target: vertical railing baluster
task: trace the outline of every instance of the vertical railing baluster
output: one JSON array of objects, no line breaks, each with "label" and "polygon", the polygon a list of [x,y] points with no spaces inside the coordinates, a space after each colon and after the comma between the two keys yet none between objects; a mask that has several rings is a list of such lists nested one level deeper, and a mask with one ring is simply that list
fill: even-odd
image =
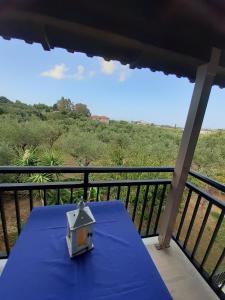
[{"label": "vertical railing baluster", "polygon": [[110,189],[111,191],[110,186],[108,186],[107,193],[107,202],[110,198]]},{"label": "vertical railing baluster", "polygon": [[225,246],[217,262],[215,267],[210,276],[209,279],[212,280],[214,275],[215,275],[216,272],[223,260],[225,256]]},{"label": "vertical railing baluster", "polygon": [[212,203],[208,203],[208,206],[203,220],[202,223],[200,230],[198,235],[192,252],[191,257],[192,258],[194,257],[197,250],[203,233],[209,216],[212,206]]},{"label": "vertical railing baluster", "polygon": [[137,187],[135,199],[133,212],[132,216],[132,220],[134,221],[136,216],[137,207],[139,198],[140,189],[140,185],[137,186]]},{"label": "vertical railing baluster", "polygon": [[8,233],[6,220],[4,206],[2,194],[2,192],[0,192],[0,211],[2,227],[3,229],[3,233],[4,243],[7,255],[8,256],[10,252],[10,249],[8,237]]},{"label": "vertical railing baluster", "polygon": [[220,216],[218,220],[212,236],[210,240],[209,244],[206,251],[200,266],[200,269],[203,269],[206,261],[208,257],[214,242],[219,230],[221,225],[223,221],[224,216],[224,212],[222,211],[221,210]]},{"label": "vertical railing baluster", "polygon": [[88,199],[88,191],[89,177],[89,173],[85,171],[84,172],[84,182],[83,180],[84,184],[84,190],[83,197],[86,202]]},{"label": "vertical railing baluster", "polygon": [[[224,290],[225,284],[225,278],[224,280],[219,289],[220,289],[220,291]],[[223,292],[223,296],[224,298],[224,294]]]},{"label": "vertical railing baluster", "polygon": [[157,193],[158,189],[158,184],[156,184],[154,190],[153,195],[152,202],[149,215],[147,226],[146,231],[146,236],[148,236],[150,227],[153,214],[155,203]]},{"label": "vertical railing baluster", "polygon": [[147,203],[148,195],[150,186],[148,185],[147,184],[144,196],[144,199],[142,209],[140,221],[139,225],[138,232],[141,233],[143,221],[145,211]]},{"label": "vertical railing baluster", "polygon": [[70,191],[70,202],[72,205],[73,201],[73,188],[71,188]]},{"label": "vertical railing baluster", "polygon": [[190,223],[188,227],[187,233],[185,238],[183,248],[185,249],[187,245],[192,229],[195,219],[197,214],[201,199],[201,197],[199,194],[195,205],[194,210],[192,214],[192,217]]},{"label": "vertical railing baluster", "polygon": [[43,198],[44,202],[44,206],[48,205],[47,204],[47,192],[45,188],[44,191],[44,200]]},{"label": "vertical railing baluster", "polygon": [[21,230],[21,223],[20,212],[18,198],[18,191],[16,190],[15,189],[14,194],[15,205],[16,213],[16,217],[17,227],[18,235],[20,234]]},{"label": "vertical railing baluster", "polygon": [[188,207],[189,207],[190,200],[192,195],[192,191],[190,188],[188,194],[184,209],[182,215],[180,223],[178,229],[176,237],[176,240],[179,240],[180,235],[183,225],[186,215]]},{"label": "vertical railing baluster", "polygon": [[168,185],[164,184],[163,187],[160,199],[160,201],[159,205],[156,219],[154,229],[154,234],[156,234],[157,230],[160,217],[163,203],[164,202],[165,194],[167,186]]},{"label": "vertical railing baluster", "polygon": [[119,185],[117,191],[117,195],[116,199],[119,200],[120,198],[121,185],[120,187]]},{"label": "vertical railing baluster", "polygon": [[125,206],[127,210],[129,202],[130,194],[130,186],[129,184],[127,191],[126,201]]},{"label": "vertical railing baluster", "polygon": [[57,203],[59,206],[60,202],[60,189],[57,189]]},{"label": "vertical railing baluster", "polygon": [[96,200],[98,203],[99,199],[99,187],[97,187],[97,191]]},{"label": "vertical railing baluster", "polygon": [[33,191],[31,190],[29,190],[29,200],[30,212],[33,208]]}]

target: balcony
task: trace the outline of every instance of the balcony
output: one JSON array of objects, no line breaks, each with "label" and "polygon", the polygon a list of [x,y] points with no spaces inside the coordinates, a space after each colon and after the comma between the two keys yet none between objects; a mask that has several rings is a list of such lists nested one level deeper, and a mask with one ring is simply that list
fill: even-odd
[{"label": "balcony", "polygon": [[[89,201],[109,201],[113,199],[119,199],[123,201],[125,206],[170,292],[174,299],[212,299],[216,299],[216,293],[221,299],[225,297],[225,220],[224,216],[225,210],[224,196],[225,186],[195,172],[190,172],[183,195],[170,247],[162,250],[157,250],[155,246],[159,232],[159,227],[167,201],[168,192],[170,188],[173,168],[168,167],[60,167],[0,167],[1,182],[0,189],[0,206],[1,212],[0,235],[0,257],[3,261],[8,258],[10,251],[22,229],[30,212],[35,206],[57,204],[76,203],[82,196]],[[39,174],[51,174],[49,182],[41,182]],[[29,182],[31,175],[36,177],[36,182]]]}]

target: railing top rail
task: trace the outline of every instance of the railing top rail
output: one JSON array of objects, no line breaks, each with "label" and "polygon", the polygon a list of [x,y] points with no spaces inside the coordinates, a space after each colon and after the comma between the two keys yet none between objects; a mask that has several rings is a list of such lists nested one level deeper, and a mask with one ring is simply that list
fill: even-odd
[{"label": "railing top rail", "polygon": [[72,188],[74,187],[79,188],[83,188],[84,184],[82,181],[78,181],[70,182],[66,181],[68,182],[59,182],[33,183],[29,182],[23,183],[4,183],[0,184],[0,191],[6,191],[25,190],[31,190],[48,189],[67,188]]},{"label": "railing top rail", "polygon": [[[77,181],[71,182],[67,181],[69,182],[57,182],[35,183],[4,183],[0,184],[0,191],[4,191],[25,190],[48,189],[67,188],[83,188],[85,184],[84,183],[83,181]],[[105,181],[107,180],[101,181],[90,181],[87,183],[87,187],[95,187],[122,186],[143,185],[157,185],[170,184],[172,180],[166,179],[154,179],[152,180],[117,180]]]},{"label": "railing top rail", "polygon": [[220,191],[224,192],[225,194],[225,185],[206,176],[200,174],[194,171],[190,171],[189,174],[197,179],[198,179],[203,182],[215,188]]},{"label": "railing top rail", "polygon": [[166,172],[170,173],[174,171],[174,167],[94,167],[96,166],[91,167],[87,167],[57,166],[4,166],[0,166],[0,174],[26,173],[130,173],[141,172],[145,173],[152,172],[156,172],[160,173],[161,172],[166,173]]},{"label": "railing top rail", "polygon": [[189,182],[188,183],[187,181],[186,186],[207,200],[213,204],[217,206],[223,210],[221,211],[224,211],[225,213],[225,202],[221,201],[218,199],[214,197],[208,193],[195,186],[195,185]]},{"label": "railing top rail", "polygon": [[88,184],[88,186],[93,187],[97,187],[118,186],[132,186],[148,185],[156,185],[171,184],[171,180],[167,179],[151,179],[149,180],[122,180],[104,181],[90,181]]}]

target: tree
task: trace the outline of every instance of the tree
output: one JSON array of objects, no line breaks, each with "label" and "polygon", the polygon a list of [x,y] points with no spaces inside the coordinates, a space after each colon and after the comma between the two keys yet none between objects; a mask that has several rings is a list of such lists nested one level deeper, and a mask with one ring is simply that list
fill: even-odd
[{"label": "tree", "polygon": [[125,134],[115,134],[112,139],[110,147],[110,153],[112,162],[116,165],[121,166],[125,164],[126,156],[129,152],[128,146],[129,147],[131,142],[129,137]]},{"label": "tree", "polygon": [[103,148],[101,143],[93,134],[89,133],[74,132],[70,132],[63,142],[63,147],[67,153],[68,153],[74,158],[75,162],[79,165],[88,166],[92,162],[100,157],[102,152],[103,152]]},{"label": "tree", "polygon": [[13,103],[13,102],[6,98],[7,97],[1,96],[0,97],[0,103],[7,104]]},{"label": "tree", "polygon": [[53,106],[54,110],[56,107],[57,109],[58,110],[62,112],[68,112],[72,111],[74,105],[73,104],[71,100],[69,99],[67,99],[63,97],[61,97],[61,99],[57,101],[56,105]]},{"label": "tree", "polygon": [[13,152],[11,148],[10,148],[8,144],[4,143],[0,143],[0,165],[8,165],[12,162],[13,156]]},{"label": "tree", "polygon": [[[2,166],[7,165],[11,165],[13,161],[14,157],[14,154],[12,150],[8,144],[1,142],[0,143],[0,165]],[[15,175],[7,174],[0,174],[0,183],[7,182],[14,182],[14,179]]]},{"label": "tree", "polygon": [[52,149],[55,143],[63,133],[63,127],[57,122],[47,121],[45,122],[40,122],[39,126],[38,124],[39,129],[42,133],[42,137],[41,135],[42,141],[45,145],[45,147]]},{"label": "tree", "polygon": [[90,117],[91,115],[90,111],[87,106],[87,105],[80,103],[78,103],[74,105],[73,110],[78,117]]},{"label": "tree", "polygon": [[42,111],[49,112],[51,111],[51,107],[47,106],[49,105],[39,103],[38,104],[34,104],[33,107],[38,110]]}]

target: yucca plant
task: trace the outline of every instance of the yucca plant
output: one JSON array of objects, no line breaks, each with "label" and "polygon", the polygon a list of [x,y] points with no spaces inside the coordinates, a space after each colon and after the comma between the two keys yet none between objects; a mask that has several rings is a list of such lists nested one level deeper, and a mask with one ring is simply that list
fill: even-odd
[{"label": "yucca plant", "polygon": [[[38,163],[39,166],[56,166],[61,165],[63,164],[63,160],[59,152],[53,151],[46,151],[41,155],[39,160]],[[29,180],[32,182],[41,183],[48,182],[52,182],[59,181],[62,175],[57,173],[58,174],[50,173],[42,173],[38,174],[35,174],[31,176],[30,176]],[[48,199],[50,200],[51,204],[55,204],[56,202],[56,191],[50,191],[48,194]],[[38,191],[38,195],[39,197],[43,204],[44,202],[44,193],[43,189]]]},{"label": "yucca plant", "polygon": [[41,156],[40,160],[39,165],[48,166],[58,166],[63,164],[63,161],[61,153],[54,151],[47,151]]},{"label": "yucca plant", "polygon": [[31,147],[24,150],[23,148],[18,148],[17,151],[18,152],[17,159],[15,161],[15,165],[20,166],[36,166],[38,163],[38,157],[36,148],[32,147]]},{"label": "yucca plant", "polygon": [[[18,150],[18,157],[14,164],[21,166],[57,166],[63,164],[63,160],[59,152],[53,151],[47,151],[42,154],[38,154],[37,149],[31,147],[31,148],[25,150],[21,149]],[[22,175],[16,180],[19,181],[37,183],[45,183],[50,182],[59,181],[61,174],[47,173],[38,173],[34,174]],[[38,190],[34,192],[34,198],[40,200],[43,205],[44,203],[44,190]],[[50,191],[48,195],[53,203],[53,205],[56,201],[56,195],[55,191]]]}]

